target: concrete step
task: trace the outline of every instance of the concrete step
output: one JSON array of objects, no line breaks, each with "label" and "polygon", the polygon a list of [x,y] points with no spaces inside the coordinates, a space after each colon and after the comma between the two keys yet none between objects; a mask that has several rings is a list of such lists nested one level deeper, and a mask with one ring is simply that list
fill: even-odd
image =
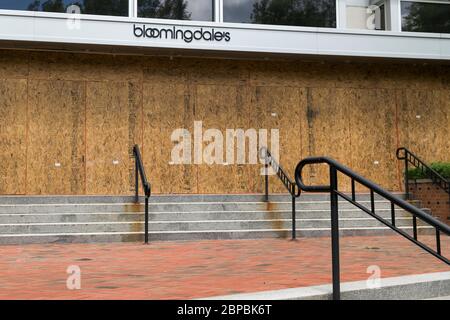
[{"label": "concrete step", "polygon": [[[46,223],[69,222],[99,222],[144,221],[144,212],[128,213],[114,212],[110,213],[106,212],[88,212],[86,213],[54,213],[0,214],[0,224],[29,223]],[[270,219],[290,219],[292,214],[291,210],[279,210],[275,211],[207,211],[185,212],[149,212],[149,221],[164,221],[209,220],[247,220]],[[297,219],[330,219],[330,210],[305,210],[297,209],[296,212]],[[366,218],[370,217],[368,214],[358,209],[343,209],[339,211],[340,218]],[[379,216],[389,220],[391,216],[391,209],[377,210]],[[411,217],[411,214],[399,209],[396,213],[396,218]]]},{"label": "concrete step", "polygon": [[[74,213],[97,212],[114,212],[135,213],[144,211],[144,205],[140,204],[120,203],[93,203],[89,204],[42,204],[0,205],[0,214],[11,214],[15,213],[19,214],[32,213]],[[209,211],[264,211],[291,210],[292,205],[290,201],[284,202],[281,202],[197,202],[161,203],[150,203],[149,208],[149,212],[172,212]],[[299,210],[330,210],[330,203],[327,201],[300,201],[295,204]],[[375,202],[375,209],[390,209],[390,202],[379,200]],[[345,200],[339,202],[339,209],[353,209],[356,207]],[[370,201],[360,201],[359,203],[369,209],[371,205]]]},{"label": "concrete step", "polygon": [[[107,243],[112,242],[142,242],[144,237],[142,232],[102,232],[100,233],[69,233],[29,234],[6,234],[0,235],[0,243],[5,244],[55,243],[80,243],[103,242]],[[177,231],[155,232],[149,232],[149,241],[179,241],[230,239],[247,239],[270,238],[291,238],[291,229],[259,229],[257,230],[226,230],[204,231]],[[388,228],[341,228],[340,233],[341,236],[360,236],[383,235],[395,235],[394,231]],[[297,237],[328,237],[331,231],[327,228],[307,229],[297,228]],[[434,229],[426,227],[419,227],[418,231],[419,235],[424,234],[432,234]],[[411,234],[413,229],[409,226],[400,228]]]},{"label": "concrete step", "polygon": [[[144,205],[131,203],[135,198],[128,196],[57,196],[51,197],[37,196],[35,197],[0,197],[0,243],[93,242],[132,241],[142,241],[144,226]],[[289,238],[291,231],[291,199],[289,195],[270,195],[270,203],[264,203],[262,195],[165,195],[151,197],[149,212],[150,240],[242,239],[274,237]],[[296,202],[298,236],[330,236],[330,206],[328,194],[303,194]],[[339,204],[341,235],[377,235],[393,232],[387,227],[343,199]],[[378,214],[390,222],[391,203],[376,197],[375,205]],[[412,220],[409,214],[397,208],[396,214],[398,226],[411,230]],[[357,197],[364,206],[370,207],[370,195],[358,193]],[[421,228],[419,232],[429,232],[428,228]]]},{"label": "concrete step", "polygon": [[[133,222],[116,222],[58,223],[41,223],[9,224],[0,224],[0,234],[25,234],[56,233],[88,233],[111,232],[142,232],[144,229],[144,221],[135,221]],[[291,219],[282,219],[264,220],[216,220],[194,221],[169,221],[161,222],[149,221],[149,231],[201,231],[232,230],[276,229],[289,229],[291,226]],[[340,227],[347,228],[383,227],[385,225],[370,217],[369,218],[353,219],[340,219]],[[297,219],[297,225],[302,228],[306,229],[325,228],[330,228],[330,219]],[[396,222],[397,226],[401,227],[406,226],[412,226],[412,218],[399,218]]]},{"label": "concrete step", "polygon": [[[24,204],[69,204],[98,203],[133,203],[135,200],[134,196],[128,196],[0,196],[0,204],[11,204],[15,205]],[[175,195],[151,195],[151,203],[165,203],[188,202],[260,202],[264,201],[264,195],[260,194],[240,194],[218,195],[173,194]],[[329,193],[303,193],[300,197],[300,201],[315,201],[320,200],[325,201],[329,200]],[[287,194],[270,194],[269,201],[290,201],[291,196]],[[367,193],[357,193],[357,200],[369,200],[371,195]],[[401,198],[405,198],[403,193],[393,193]],[[144,197],[140,195],[140,203],[144,202]],[[375,195],[375,199],[382,200],[381,196]]]}]

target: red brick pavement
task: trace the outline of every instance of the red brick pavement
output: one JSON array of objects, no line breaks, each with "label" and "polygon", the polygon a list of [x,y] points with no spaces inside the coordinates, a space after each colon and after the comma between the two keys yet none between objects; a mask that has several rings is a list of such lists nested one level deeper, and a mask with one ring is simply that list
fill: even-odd
[{"label": "red brick pavement", "polygon": [[[264,240],[238,240],[179,242],[158,242],[147,245],[133,243],[115,244],[60,244],[0,246],[0,299],[186,299],[238,293],[280,289],[330,283],[330,238],[308,238],[294,241],[274,239]],[[378,265],[381,269],[381,276],[386,277],[446,271],[450,271],[449,267],[399,236],[382,236],[378,237],[341,237],[342,281],[366,280],[369,276],[366,272],[368,265]],[[66,286],[67,268],[70,264],[81,267],[81,290],[68,290]],[[443,250],[450,257],[450,240],[447,236],[442,241]],[[433,241],[431,236],[427,241]]]}]

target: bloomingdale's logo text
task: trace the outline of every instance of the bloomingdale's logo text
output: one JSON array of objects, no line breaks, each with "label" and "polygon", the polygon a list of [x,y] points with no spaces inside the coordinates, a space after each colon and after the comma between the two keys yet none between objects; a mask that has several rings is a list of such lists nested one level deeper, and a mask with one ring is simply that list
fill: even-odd
[{"label": "bloomingdale's logo text", "polygon": [[173,28],[151,28],[144,25],[140,26],[134,25],[134,33],[135,37],[140,38],[148,38],[171,39],[176,40],[181,39],[188,43],[192,42],[194,40],[215,41],[219,42],[224,41],[229,42],[231,38],[230,32],[217,31],[213,28],[214,29],[205,30],[202,28],[194,30],[187,30],[179,29],[174,26]]}]

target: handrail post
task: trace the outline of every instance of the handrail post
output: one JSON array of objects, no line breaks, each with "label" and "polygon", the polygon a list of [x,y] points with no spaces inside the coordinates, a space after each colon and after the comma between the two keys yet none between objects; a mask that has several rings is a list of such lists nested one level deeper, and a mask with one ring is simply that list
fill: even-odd
[{"label": "handrail post", "polygon": [[[296,203],[296,199],[294,195],[292,195],[292,239],[295,240],[296,238]],[[294,193],[295,195],[295,192]]]},{"label": "handrail post", "polygon": [[404,176],[405,192],[405,196],[406,200],[409,200],[410,198],[409,191],[409,187],[408,170],[408,153],[409,152],[405,151],[405,169]]},{"label": "handrail post", "polygon": [[145,219],[144,244],[148,244],[149,239],[148,232],[149,232],[148,228],[149,220],[149,198],[151,195],[151,186],[148,182],[146,177],[145,170],[143,166],[142,159],[138,145],[134,145],[133,152],[135,159],[135,202],[139,204],[139,176],[141,177],[141,181],[145,196]]},{"label": "handrail post", "polygon": [[137,156],[135,154],[135,203],[138,203],[139,201],[139,172]]},{"label": "handrail post", "polygon": [[148,235],[149,230],[148,225],[149,227],[149,208],[148,210],[149,204],[149,198],[146,194],[145,199],[145,236],[144,234],[145,240],[145,244],[148,244],[149,240],[149,233]]},{"label": "handrail post", "polygon": [[337,192],[338,187],[337,176],[337,168],[330,164],[330,195],[331,217],[331,222],[332,258],[332,271],[333,293],[333,300],[340,300],[340,272],[339,249],[339,231],[338,208],[338,196]]},{"label": "handrail post", "polygon": [[268,164],[266,159],[264,167],[265,179],[265,202],[269,202],[269,183],[268,168]]}]

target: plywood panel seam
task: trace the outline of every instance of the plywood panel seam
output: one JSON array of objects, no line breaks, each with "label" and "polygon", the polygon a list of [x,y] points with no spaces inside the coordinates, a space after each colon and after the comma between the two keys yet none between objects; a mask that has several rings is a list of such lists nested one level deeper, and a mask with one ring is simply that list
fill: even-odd
[{"label": "plywood panel seam", "polygon": [[[397,89],[395,93],[395,118],[396,138],[396,148],[400,148],[400,142],[399,123],[399,112],[398,99],[398,95],[401,90]],[[400,187],[400,189],[403,189],[402,183],[401,172],[400,161],[398,161],[395,157],[395,161],[397,161],[397,167],[396,165],[397,171],[397,178],[398,184]]]},{"label": "plywood panel seam", "polygon": [[27,89],[26,91],[27,95],[26,104],[27,102],[26,113],[26,135],[25,137],[26,151],[25,164],[26,162],[25,169],[25,194],[27,194],[28,188],[28,157],[29,135],[29,86],[29,79],[27,79]]},{"label": "plywood panel seam", "polygon": [[[354,156],[352,145],[353,134],[351,133],[353,132],[352,127],[352,122],[349,116],[347,119],[347,123],[349,130],[349,142],[348,140],[349,148],[349,162],[350,168],[354,168],[353,156]],[[348,110],[345,110],[347,111],[345,114],[349,114],[348,113]],[[347,104],[347,109],[348,109],[348,105]]]},{"label": "plywood panel seam", "polygon": [[[199,85],[195,84],[193,90],[194,97],[193,102],[193,115],[194,121],[196,118],[197,106],[198,90],[198,86]],[[199,178],[199,170],[197,165],[195,174],[196,178],[196,194],[199,194],[200,187],[199,184],[200,179]],[[191,83],[190,80],[189,83]]]},{"label": "plywood panel seam", "polygon": [[[300,153],[300,158],[304,157],[303,156],[303,144],[302,133],[304,129],[303,126],[303,121],[300,121],[300,130],[298,134]],[[302,96],[301,92],[302,88],[298,87],[299,105],[298,105],[300,116],[302,116],[301,110],[302,111],[301,105],[302,101]],[[300,161],[301,159],[297,160]]]},{"label": "plywood panel seam", "polygon": [[84,183],[84,194],[87,194],[87,142],[88,144],[87,137],[87,81],[83,81],[84,89],[84,112],[85,116],[84,131],[84,142],[85,146],[84,155],[84,178],[85,176]]},{"label": "plywood panel seam", "polygon": [[[141,140],[142,150],[143,154],[145,152],[145,148],[144,125],[144,82],[143,75],[140,82],[141,84],[141,101],[140,105],[141,109],[140,115],[141,113]],[[145,159],[144,154],[142,156],[144,160]],[[150,181],[150,185],[151,183],[153,181]]]}]

